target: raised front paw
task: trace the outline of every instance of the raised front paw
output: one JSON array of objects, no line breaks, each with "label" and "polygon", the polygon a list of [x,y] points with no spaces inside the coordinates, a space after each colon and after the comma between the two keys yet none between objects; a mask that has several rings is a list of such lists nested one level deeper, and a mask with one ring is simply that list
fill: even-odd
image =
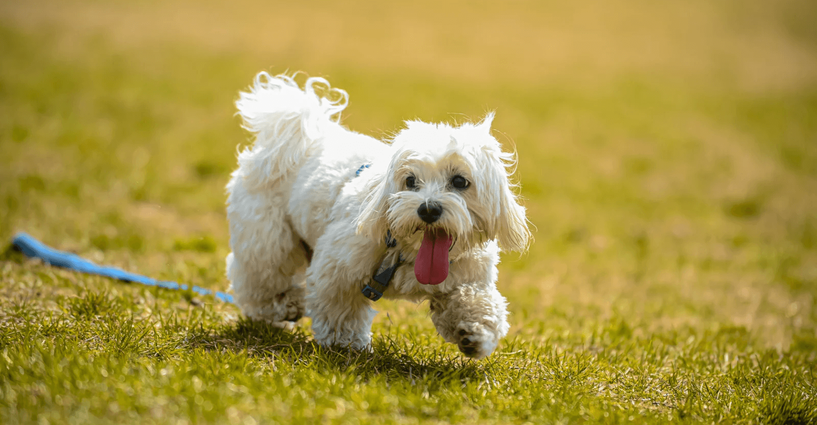
[{"label": "raised front paw", "polygon": [[457,327],[455,338],[456,343],[460,351],[466,356],[477,359],[483,359],[492,353],[497,346],[499,338],[482,324],[462,322]]}]

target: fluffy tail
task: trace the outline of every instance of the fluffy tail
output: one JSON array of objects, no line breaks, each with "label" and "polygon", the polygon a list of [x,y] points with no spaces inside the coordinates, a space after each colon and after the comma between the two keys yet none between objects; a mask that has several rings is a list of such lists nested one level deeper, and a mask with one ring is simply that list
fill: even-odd
[{"label": "fluffy tail", "polygon": [[308,78],[302,90],[291,76],[283,75],[271,76],[265,72],[261,72],[256,77],[253,85],[248,92],[240,92],[240,97],[236,104],[239,114],[243,119],[243,127],[254,134],[254,144],[238,154],[239,167],[237,171],[250,187],[256,187],[272,183],[284,177],[295,169],[305,156],[313,142],[321,138],[328,125],[337,125],[341,112],[348,105],[348,97],[345,91],[338,89],[333,89],[325,79],[316,77]]}]

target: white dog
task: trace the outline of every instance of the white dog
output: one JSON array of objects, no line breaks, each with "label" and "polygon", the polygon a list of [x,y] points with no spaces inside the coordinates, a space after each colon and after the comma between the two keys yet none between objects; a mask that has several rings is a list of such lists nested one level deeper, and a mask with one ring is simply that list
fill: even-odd
[{"label": "white dog", "polygon": [[323,78],[308,78],[302,90],[290,76],[260,73],[249,91],[241,93],[236,105],[247,129],[254,134],[254,145],[238,153],[239,165],[227,187],[232,253],[227,256],[227,271],[238,306],[247,317],[277,323],[297,320],[305,314],[311,318],[316,342],[367,350],[371,341],[371,325],[376,312],[371,305],[381,296],[416,301],[429,300],[432,320],[441,336],[469,357],[483,358],[491,353],[508,331],[506,300],[496,289],[500,248],[524,252],[530,239],[524,208],[518,204],[507,171],[514,155],[504,152],[490,130],[493,113],[478,124],[455,126],[409,121],[389,145],[351,131],[338,124],[340,113],[348,104],[346,92],[331,88]]}]

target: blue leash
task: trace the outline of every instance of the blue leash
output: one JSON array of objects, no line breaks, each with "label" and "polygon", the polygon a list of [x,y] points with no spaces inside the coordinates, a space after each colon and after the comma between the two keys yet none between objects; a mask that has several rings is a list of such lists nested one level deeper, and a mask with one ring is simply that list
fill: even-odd
[{"label": "blue leash", "polygon": [[189,287],[188,285],[169,281],[160,281],[144,276],[132,273],[113,267],[100,266],[71,253],[56,250],[49,247],[25,233],[20,232],[14,238],[11,244],[28,257],[41,259],[50,265],[77,271],[111,278],[130,283],[138,283],[144,285],[176,290],[190,290],[201,295],[211,295],[224,302],[234,303],[233,296],[224,292],[214,291],[196,286]]}]

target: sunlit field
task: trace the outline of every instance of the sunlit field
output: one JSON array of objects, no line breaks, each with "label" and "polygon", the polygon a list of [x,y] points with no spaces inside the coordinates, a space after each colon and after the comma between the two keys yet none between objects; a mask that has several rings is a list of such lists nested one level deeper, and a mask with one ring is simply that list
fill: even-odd
[{"label": "sunlit field", "polygon": [[[754,422],[803,424],[817,422],[817,43],[817,3],[810,1],[662,1],[352,2],[24,0],[0,2],[0,320],[0,423],[159,423],[163,424],[400,423]],[[504,254],[498,286],[509,301],[511,332],[492,356],[482,361],[468,360],[436,333],[425,304],[378,301],[372,353],[321,348],[312,342],[308,318],[292,333],[243,319],[235,306],[189,293],[147,288],[52,268],[7,248],[14,233],[24,231],[59,249],[152,277],[227,291],[223,259],[229,251],[224,188],[247,136],[234,113],[238,94],[260,70],[322,76],[351,95],[342,123],[353,130],[387,140],[407,120],[473,122],[496,110],[495,136],[518,155],[517,177],[535,239],[528,254]]]}]

